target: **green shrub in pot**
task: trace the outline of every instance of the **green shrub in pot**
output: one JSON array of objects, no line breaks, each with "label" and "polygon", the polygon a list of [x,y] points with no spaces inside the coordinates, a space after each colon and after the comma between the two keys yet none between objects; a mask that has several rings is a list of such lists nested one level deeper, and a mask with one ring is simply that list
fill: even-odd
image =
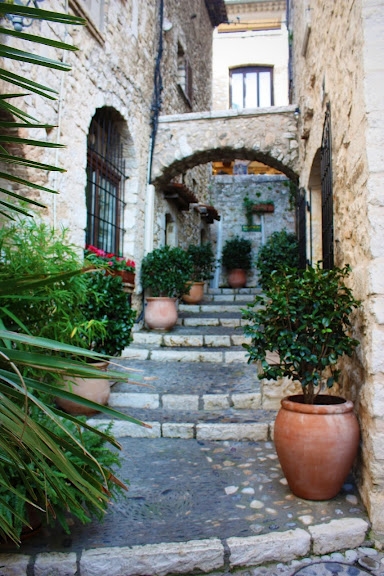
[{"label": "green shrub in pot", "polygon": [[213,252],[211,243],[207,242],[199,245],[191,244],[188,246],[187,253],[191,258],[193,265],[193,272],[190,278],[191,282],[204,282],[211,279],[215,268],[215,257]]},{"label": "green shrub in pot", "polygon": [[141,272],[141,280],[143,288],[150,291],[152,297],[159,297],[180,298],[185,291],[185,285],[191,277],[193,273],[193,263],[186,251],[178,247],[163,246],[154,250],[146,255],[142,261]]},{"label": "green shrub in pot", "polygon": [[250,270],[252,266],[252,244],[250,240],[237,236],[227,239],[223,247],[221,261],[224,267],[228,270],[239,269]]},{"label": "green shrub in pot", "polygon": [[359,342],[351,336],[352,327],[350,315],[360,305],[345,282],[350,272],[348,265],[343,268],[324,269],[318,264],[315,268],[309,267],[305,270],[294,268],[280,269],[272,273],[265,296],[258,296],[243,314],[247,324],[244,328],[245,335],[251,338],[251,344],[243,344],[248,353],[248,361],[261,363],[260,378],[276,380],[283,377],[300,382],[302,393],[283,398],[274,425],[274,443],[283,472],[293,493],[299,497],[311,500],[325,500],[334,497],[340,490],[354,462],[359,447],[359,426],[352,401],[335,395],[321,393],[338,382],[341,371],[337,360],[344,355],[351,356]]}]

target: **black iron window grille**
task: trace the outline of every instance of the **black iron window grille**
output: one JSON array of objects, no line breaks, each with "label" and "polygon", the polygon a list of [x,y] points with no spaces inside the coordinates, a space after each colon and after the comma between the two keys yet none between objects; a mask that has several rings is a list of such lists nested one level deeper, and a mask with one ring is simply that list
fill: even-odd
[{"label": "black iron window grille", "polygon": [[88,138],[87,161],[87,185],[86,194],[87,216],[86,242],[113,254],[121,254],[123,244],[124,224],[123,220],[125,203],[124,202],[125,164],[123,153],[123,148],[119,131],[119,122],[117,114],[112,108],[101,108],[96,113],[91,123]]},{"label": "black iron window grille", "polygon": [[297,194],[297,205],[296,203],[297,211],[297,234],[299,254],[299,268],[305,269],[308,263],[307,254],[307,215],[306,217],[307,209],[307,205],[306,192],[304,188],[300,188]]},{"label": "black iron window grille", "polygon": [[322,202],[322,239],[323,267],[331,270],[334,266],[334,238],[333,215],[333,197],[332,158],[331,125],[331,116],[330,103],[327,104],[323,129],[321,152],[321,180]]}]

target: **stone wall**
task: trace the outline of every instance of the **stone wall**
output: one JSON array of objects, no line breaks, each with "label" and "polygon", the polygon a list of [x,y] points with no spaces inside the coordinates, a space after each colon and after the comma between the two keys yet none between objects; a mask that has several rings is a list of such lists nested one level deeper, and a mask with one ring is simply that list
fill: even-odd
[{"label": "stone wall", "polygon": [[[34,95],[25,99],[25,110],[32,115],[58,126],[47,133],[41,130],[39,136],[53,142],[64,144],[67,148],[58,152],[37,149],[27,153],[39,161],[57,164],[66,169],[66,174],[33,174],[34,180],[57,190],[60,195],[36,194],[48,207],[42,214],[55,225],[69,227],[71,240],[80,247],[84,246],[86,219],[85,192],[88,130],[95,111],[104,106],[112,107],[120,113],[124,136],[124,151],[127,167],[124,253],[136,259],[140,258],[142,239],[134,232],[144,227],[144,200],[147,172],[148,145],[150,130],[150,112],[153,89],[153,77],[156,42],[157,2],[151,0],[144,5],[131,0],[125,1],[123,10],[120,1],[110,1],[105,9],[103,27],[77,27],[34,22],[30,32],[46,34],[51,38],[64,40],[81,48],[78,52],[65,53],[64,58],[72,67],[71,72],[63,73],[39,67],[23,66],[8,60],[6,64],[10,70],[27,73],[35,80],[47,84],[57,90],[59,101],[53,102]],[[40,46],[34,50],[49,57],[63,58],[62,51]],[[55,1],[49,8],[62,10],[61,3]],[[19,46],[24,44],[8,39],[9,44]],[[76,4],[71,4],[73,10],[77,11]]]},{"label": "stone wall", "polygon": [[[64,73],[7,61],[6,66],[13,71],[29,75],[35,80],[49,85],[58,92],[59,101],[50,101],[34,95],[27,97],[22,105],[28,113],[59,127],[46,131],[42,130],[36,135],[51,142],[60,142],[68,147],[58,152],[39,148],[26,151],[33,160],[60,165],[66,169],[65,173],[29,173],[34,181],[57,190],[59,195],[28,191],[29,196],[46,204],[47,209],[42,211],[43,217],[54,225],[68,227],[70,238],[81,250],[84,245],[87,218],[85,196],[87,155],[87,137],[91,121],[97,109],[109,106],[119,113],[119,128],[122,135],[126,168],[123,254],[140,263],[144,252],[144,237],[148,179],[155,64],[158,57],[160,25],[159,4],[156,0],[145,2],[112,0],[104,5],[103,21],[98,21],[99,14],[88,14],[81,0],[70,0],[70,11],[90,18],[87,27],[78,27],[34,22],[30,32],[37,34],[41,33],[80,47],[79,51],[67,53],[38,45],[35,50],[40,54],[68,62],[73,67],[70,72]],[[210,109],[211,99],[212,26],[204,0],[185,2],[165,0],[161,68],[162,80],[161,113],[180,113]],[[180,212],[164,201],[161,189],[156,196],[155,229],[151,230],[155,245],[164,242],[166,212],[172,214],[179,230],[178,242],[183,246],[199,236],[201,228],[207,228],[195,211]],[[193,92],[189,103],[178,83],[178,63],[181,46],[192,70]],[[197,167],[183,177],[202,202],[206,195],[208,177],[206,167]],[[25,47],[22,42],[9,38],[5,41],[14,47]],[[62,11],[61,2],[53,1],[49,9]],[[24,130],[22,135],[32,137],[32,133]],[[0,90],[6,91],[4,84]]]},{"label": "stone wall", "polygon": [[381,57],[384,45],[383,29],[384,23],[383,1],[379,0],[308,2],[294,0],[292,4],[294,97],[301,110],[299,129],[302,137],[299,150],[301,161],[300,185],[307,188],[317,167],[326,103],[331,105],[332,154],[334,211],[335,265],[350,263],[353,269],[351,283],[356,297],[362,300],[363,306],[354,319],[354,334],[361,342],[353,358],[343,363],[343,390],[345,395],[355,400],[360,419],[362,434],[362,445],[359,470],[362,494],[375,530],[384,533],[384,408],[383,399],[384,365],[382,358],[384,335],[384,294],[383,273],[384,250],[383,157],[384,123],[383,102],[380,96],[384,70],[384,63]]},{"label": "stone wall", "polygon": [[[221,217],[220,223],[214,227],[212,238],[218,260],[221,256],[221,250],[227,240],[237,235],[252,240],[252,255],[254,260],[260,247],[274,231],[285,229],[291,232],[295,232],[295,212],[290,207],[290,194],[289,181],[285,176],[275,175],[238,175],[234,176],[220,175],[213,178],[210,193],[210,198],[212,203],[218,211]],[[274,213],[268,213],[263,215],[253,214],[253,223],[260,226],[260,231],[245,232],[242,228],[247,223],[243,201],[246,195],[256,203],[260,201],[272,200],[274,204]],[[227,286],[227,271],[220,266],[217,271],[216,278],[216,286]],[[257,286],[258,271],[254,266],[248,274],[247,286]]]}]

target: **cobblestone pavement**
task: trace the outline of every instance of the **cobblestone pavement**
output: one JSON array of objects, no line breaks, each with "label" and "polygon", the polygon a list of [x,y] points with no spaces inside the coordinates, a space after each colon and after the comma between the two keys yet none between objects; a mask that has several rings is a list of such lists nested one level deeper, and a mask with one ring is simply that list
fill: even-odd
[{"label": "cobblestone pavement", "polygon": [[[271,441],[274,410],[262,410],[260,402],[261,391],[254,367],[246,365],[243,354],[241,362],[202,362],[124,359],[116,360],[123,367],[132,369],[132,377],[141,376],[141,385],[131,382],[112,386],[111,405],[142,420],[156,424],[159,437],[127,437],[117,422],[116,433],[122,446],[122,467],[116,475],[129,483],[129,492],[112,504],[103,523],[93,521],[85,527],[70,518],[71,534],[67,535],[58,526],[43,529],[18,549],[0,546],[0,576],[163,576],[176,574],[218,576],[362,576],[384,576],[384,557],[381,542],[368,532],[369,522],[352,475],[348,478],[339,494],[331,500],[323,502],[308,501],[295,497],[288,488]],[[176,437],[166,435],[173,423],[179,431],[185,426],[193,427],[193,433]],[[218,321],[224,326],[226,321],[238,318],[238,314],[222,312]],[[261,436],[247,436],[246,426],[260,426]],[[181,313],[181,321],[199,322],[190,311]],[[207,436],[205,426],[216,431],[217,437]],[[177,330],[179,334],[190,334],[185,325]],[[208,327],[203,334],[220,334]],[[238,426],[235,432],[224,427],[228,424]],[[94,421],[106,420],[101,413]]]},{"label": "cobblestone pavement", "polygon": [[158,439],[134,439],[122,438],[121,443],[123,447],[124,461],[119,477],[130,481],[129,493],[113,505],[102,524],[95,522],[86,526],[74,524],[71,536],[60,534],[60,530],[46,531],[39,535],[38,543],[32,541],[23,546],[25,552],[31,550],[37,545],[40,551],[77,551],[83,548],[110,546],[129,546],[167,542],[178,542],[215,537],[221,539],[271,533],[328,522],[335,518],[361,517],[366,519],[366,515],[352,480],[346,483],[342,492],[334,499],[324,502],[310,502],[297,498],[291,494],[284,478],[272,443],[230,442],[199,442],[192,440]]}]

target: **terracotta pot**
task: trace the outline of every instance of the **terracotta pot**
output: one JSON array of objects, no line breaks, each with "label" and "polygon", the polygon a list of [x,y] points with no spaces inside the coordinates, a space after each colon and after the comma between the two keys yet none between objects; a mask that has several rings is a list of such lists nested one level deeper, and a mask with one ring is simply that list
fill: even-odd
[{"label": "terracotta pot", "polygon": [[246,270],[239,268],[235,269],[233,269],[228,272],[228,278],[227,276],[228,283],[231,288],[241,288],[245,286],[247,278],[247,274]]},{"label": "terracotta pot", "polygon": [[[106,379],[94,377],[95,378],[67,377],[65,379],[65,388],[71,392],[89,400],[96,402],[102,405],[108,404],[110,393],[110,382]],[[91,415],[97,413],[97,411],[86,407],[73,401],[62,398],[56,398],[55,400],[57,405],[68,413],[76,415]],[[101,362],[93,365],[93,366],[105,371],[109,363]]]},{"label": "terracotta pot", "polygon": [[122,277],[122,282],[124,283],[128,283],[134,285],[135,283],[135,274],[134,272],[126,271],[116,271],[115,274]]},{"label": "terracotta pot", "polygon": [[177,323],[178,314],[176,304],[176,298],[162,297],[148,297],[146,306],[145,307],[145,322],[148,328],[155,330],[169,330]]},{"label": "terracotta pot", "polygon": [[185,303],[192,304],[197,304],[203,300],[204,294],[204,288],[205,282],[191,282],[187,284],[191,286],[188,294],[183,294],[182,299]]},{"label": "terracotta pot", "polygon": [[359,440],[359,425],[353,410],[353,402],[334,396],[319,395],[314,405],[303,404],[303,395],[294,395],[282,400],[280,410],[275,421],[274,440],[278,457],[284,474],[291,490],[295,495],[308,500],[327,500],[337,495],[350,471],[358,450]]}]

